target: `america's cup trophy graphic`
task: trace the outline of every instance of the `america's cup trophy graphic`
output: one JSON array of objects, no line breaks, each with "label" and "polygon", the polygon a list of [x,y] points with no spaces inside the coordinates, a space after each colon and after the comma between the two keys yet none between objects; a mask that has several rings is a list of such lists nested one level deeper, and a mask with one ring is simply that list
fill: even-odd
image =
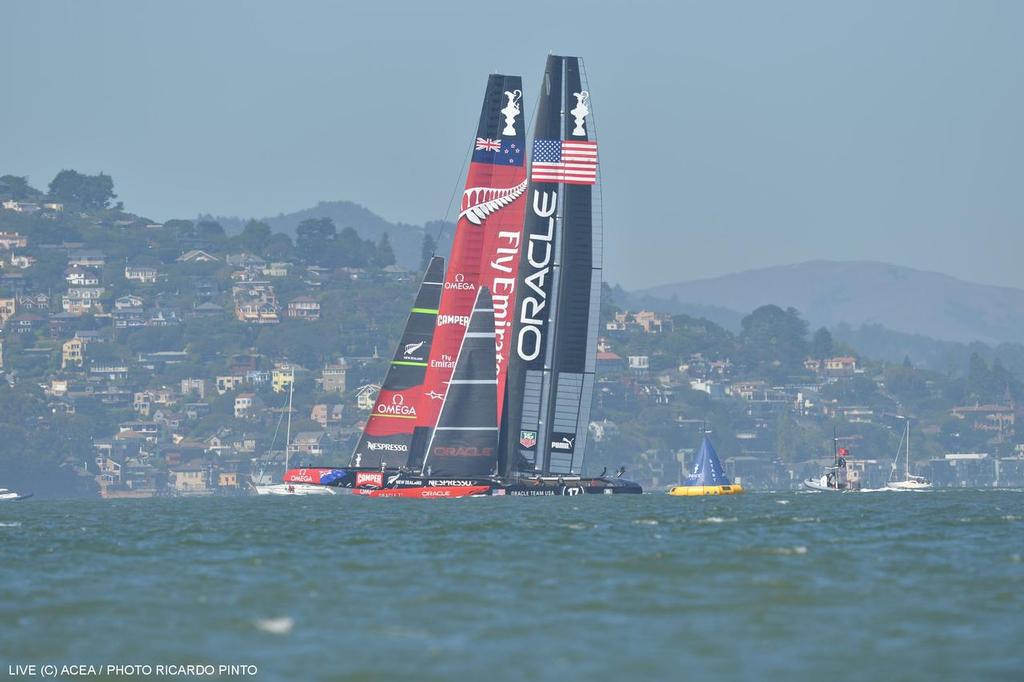
[{"label": "america's cup trophy graphic", "polygon": [[504,135],[516,135],[516,131],[514,126],[516,117],[520,114],[521,110],[519,106],[519,102],[522,96],[522,91],[517,89],[512,91],[504,91],[504,94],[508,99],[506,106],[499,111],[504,115],[506,125],[502,133]]},{"label": "america's cup trophy graphic", "polygon": [[586,132],[584,128],[585,117],[591,112],[586,104],[589,99],[589,92],[585,90],[584,91],[573,94],[577,101],[576,107],[569,112],[574,116],[575,123],[575,127],[571,134],[575,136],[585,136]]}]

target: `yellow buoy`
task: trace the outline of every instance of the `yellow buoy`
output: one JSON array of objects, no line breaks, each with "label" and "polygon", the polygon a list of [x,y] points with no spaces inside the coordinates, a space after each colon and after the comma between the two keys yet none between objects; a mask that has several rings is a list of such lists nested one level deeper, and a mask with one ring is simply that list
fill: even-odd
[{"label": "yellow buoy", "polygon": [[668,495],[679,496],[723,495],[739,494],[743,492],[742,486],[738,484],[734,485],[702,486],[685,486],[687,485],[674,486],[668,491]]},{"label": "yellow buoy", "polygon": [[731,495],[742,493],[743,489],[741,485],[732,483],[726,476],[722,468],[721,463],[708,437],[705,435],[699,452],[696,458],[693,470],[684,483],[670,488],[668,494],[674,496]]}]

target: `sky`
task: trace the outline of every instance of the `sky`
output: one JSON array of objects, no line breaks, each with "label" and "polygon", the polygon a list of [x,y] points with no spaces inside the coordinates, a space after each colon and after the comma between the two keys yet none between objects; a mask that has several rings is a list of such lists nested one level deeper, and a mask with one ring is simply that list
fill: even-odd
[{"label": "sky", "polygon": [[329,200],[353,200],[390,220],[417,223],[445,217],[471,141],[488,72],[523,75],[525,112],[532,113],[546,53],[580,55],[586,63],[602,164],[607,280],[636,288],[812,259],[876,260],[932,270],[983,283],[1024,288],[1024,46],[1024,3],[1011,1],[789,2],[572,2],[347,2],[67,1],[0,0],[0,174],[26,175],[41,188],[62,168],[109,173],[127,209],[157,220],[210,214],[252,217],[295,211]]}]

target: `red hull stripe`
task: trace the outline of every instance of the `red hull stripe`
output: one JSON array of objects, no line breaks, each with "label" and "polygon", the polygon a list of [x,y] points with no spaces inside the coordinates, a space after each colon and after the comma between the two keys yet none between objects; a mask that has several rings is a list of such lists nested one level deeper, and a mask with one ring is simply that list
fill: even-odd
[{"label": "red hull stripe", "polygon": [[375,490],[364,494],[371,497],[395,497],[424,499],[455,498],[486,494],[490,490],[489,486],[439,486],[435,487],[396,488]]}]

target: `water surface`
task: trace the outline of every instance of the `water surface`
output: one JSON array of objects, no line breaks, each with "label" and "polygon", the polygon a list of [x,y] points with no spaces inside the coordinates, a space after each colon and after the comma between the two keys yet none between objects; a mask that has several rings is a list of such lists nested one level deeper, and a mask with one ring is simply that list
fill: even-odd
[{"label": "water surface", "polygon": [[10,664],[241,663],[259,666],[259,679],[730,679],[843,680],[1022,679],[1024,656],[1024,491],[934,491],[926,493],[756,494],[726,498],[671,498],[663,495],[445,500],[372,500],[358,497],[28,501],[0,506],[0,671]]}]

